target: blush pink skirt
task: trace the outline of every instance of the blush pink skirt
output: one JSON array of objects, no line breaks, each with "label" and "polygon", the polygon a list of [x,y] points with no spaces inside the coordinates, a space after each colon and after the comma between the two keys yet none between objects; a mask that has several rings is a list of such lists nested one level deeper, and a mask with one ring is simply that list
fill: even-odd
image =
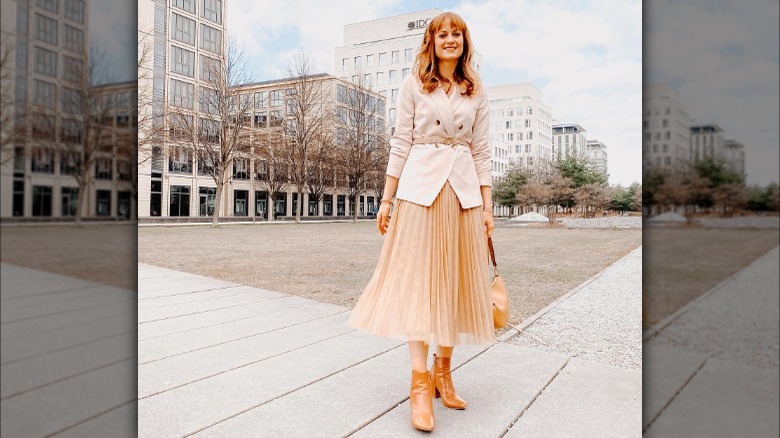
[{"label": "blush pink skirt", "polygon": [[445,347],[466,344],[489,344],[495,341],[490,289],[492,278],[482,207],[463,210],[450,184],[446,183],[433,204],[428,207],[397,199],[384,240],[378,263],[373,275],[353,310],[348,322],[350,326],[376,335],[410,341],[418,340]]}]

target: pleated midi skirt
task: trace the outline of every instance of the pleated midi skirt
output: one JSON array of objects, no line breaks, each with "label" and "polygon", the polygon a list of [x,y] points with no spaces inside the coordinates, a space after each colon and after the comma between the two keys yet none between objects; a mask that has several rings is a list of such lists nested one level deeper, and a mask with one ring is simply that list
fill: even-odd
[{"label": "pleated midi skirt", "polygon": [[358,301],[348,321],[349,326],[380,336],[409,341],[418,340],[445,347],[468,344],[489,344],[495,341],[490,290],[492,278],[483,213],[481,208],[462,209],[455,193],[447,181],[432,206],[428,207],[403,200],[396,201],[384,239],[378,263],[372,277]]}]

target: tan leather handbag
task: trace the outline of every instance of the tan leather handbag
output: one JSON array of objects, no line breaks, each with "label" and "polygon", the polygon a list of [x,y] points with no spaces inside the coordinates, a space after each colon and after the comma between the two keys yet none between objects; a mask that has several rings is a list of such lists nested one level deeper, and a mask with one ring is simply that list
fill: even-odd
[{"label": "tan leather handbag", "polygon": [[506,285],[498,270],[493,247],[492,238],[488,236],[488,245],[490,254],[490,258],[494,269],[494,278],[491,287],[491,294],[493,305],[494,326],[497,330],[507,326],[510,310],[510,305]]}]

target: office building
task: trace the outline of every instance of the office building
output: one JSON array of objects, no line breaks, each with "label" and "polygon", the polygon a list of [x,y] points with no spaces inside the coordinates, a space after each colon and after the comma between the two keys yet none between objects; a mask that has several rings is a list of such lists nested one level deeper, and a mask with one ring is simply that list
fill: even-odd
[{"label": "office building", "polygon": [[[541,91],[529,82],[489,86],[485,88],[489,99],[490,117],[490,136],[506,144],[506,152],[509,161],[513,161],[524,167],[534,168],[551,164],[552,155],[552,140],[551,136],[552,122],[552,115],[551,108],[543,102]],[[494,156],[494,161],[498,162],[501,157]]]},{"label": "office building", "polygon": [[745,153],[743,144],[733,139],[728,139],[724,141],[723,149],[724,147],[724,157],[731,167],[732,169],[741,174],[745,174]]},{"label": "office building", "polygon": [[687,109],[679,100],[679,93],[671,85],[664,83],[645,84],[643,88],[643,169],[648,170],[654,169],[669,170],[681,169],[685,167],[691,157],[690,150],[690,127],[692,122]]},{"label": "office building", "polygon": [[553,124],[552,131],[553,156],[557,160],[570,156],[581,157],[587,157],[587,142],[586,129],[578,124]]},{"label": "office building", "polygon": [[724,144],[725,140],[722,128],[718,124],[712,123],[695,123],[690,125],[690,133],[689,137],[690,145],[690,158],[691,162],[696,162],[703,159],[708,158],[712,159],[724,157]]},{"label": "office building", "polygon": [[608,161],[607,146],[602,142],[596,139],[588,140],[586,145],[588,161],[593,169],[598,171],[604,174],[608,174]]}]

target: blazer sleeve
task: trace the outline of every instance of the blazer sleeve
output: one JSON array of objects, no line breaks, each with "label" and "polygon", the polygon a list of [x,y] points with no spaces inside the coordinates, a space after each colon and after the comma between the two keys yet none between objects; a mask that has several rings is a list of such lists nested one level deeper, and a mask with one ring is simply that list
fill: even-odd
[{"label": "blazer sleeve", "polygon": [[477,108],[473,130],[471,152],[476,169],[479,181],[481,186],[488,186],[492,187],[492,164],[491,149],[489,139],[489,109],[487,96],[484,93],[479,97],[480,101]]},{"label": "blazer sleeve", "polygon": [[414,126],[414,113],[415,109],[413,91],[414,83],[410,74],[402,83],[400,87],[396,108],[396,121],[395,130],[390,139],[390,150],[386,174],[400,179],[401,174],[412,145],[412,133]]}]

